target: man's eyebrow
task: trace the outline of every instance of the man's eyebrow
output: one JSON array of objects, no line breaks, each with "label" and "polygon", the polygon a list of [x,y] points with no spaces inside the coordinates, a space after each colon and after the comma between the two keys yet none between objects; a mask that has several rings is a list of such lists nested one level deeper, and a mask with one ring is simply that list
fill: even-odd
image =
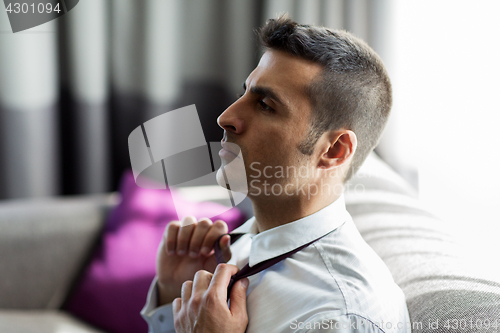
[{"label": "man's eyebrow", "polygon": [[[268,97],[274,100],[278,103],[286,107],[286,105],[278,95],[270,88],[266,87],[257,86],[255,87],[250,88],[251,93],[259,95]],[[247,89],[246,84],[244,81],[243,85],[243,89],[246,90]]]}]

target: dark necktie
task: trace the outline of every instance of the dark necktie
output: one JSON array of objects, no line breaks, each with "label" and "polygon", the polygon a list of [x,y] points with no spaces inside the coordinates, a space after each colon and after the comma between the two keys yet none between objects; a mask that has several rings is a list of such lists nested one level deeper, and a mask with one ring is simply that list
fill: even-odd
[{"label": "dark necktie", "polygon": [[[291,256],[297,252],[303,249],[325,236],[330,233],[330,232],[322,236],[293,250],[276,257],[263,261],[251,267],[247,264],[237,273],[231,277],[227,292],[227,299],[229,299],[230,293],[234,283],[240,279],[251,276],[260,272]],[[221,235],[216,241],[214,250],[216,258],[218,263],[225,263],[222,251],[219,245],[219,241],[225,235]],[[231,244],[237,241],[245,233],[235,233],[231,234],[225,234],[231,236]]]}]

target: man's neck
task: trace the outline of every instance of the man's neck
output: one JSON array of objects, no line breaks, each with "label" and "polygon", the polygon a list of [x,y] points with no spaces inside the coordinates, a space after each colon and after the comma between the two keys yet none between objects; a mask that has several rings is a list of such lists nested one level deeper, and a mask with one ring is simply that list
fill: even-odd
[{"label": "man's neck", "polygon": [[289,223],[310,215],[322,209],[337,200],[342,193],[330,196],[303,196],[272,197],[272,196],[251,197],[258,233],[281,225]]}]

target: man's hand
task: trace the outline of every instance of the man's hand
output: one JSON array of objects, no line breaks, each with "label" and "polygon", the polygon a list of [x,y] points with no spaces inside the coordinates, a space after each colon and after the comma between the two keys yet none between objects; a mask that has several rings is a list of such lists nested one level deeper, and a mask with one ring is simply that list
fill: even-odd
[{"label": "man's hand", "polygon": [[174,324],[177,333],[192,333],[196,332],[217,333],[241,333],[245,332],[248,322],[248,318],[246,306],[246,293],[249,281],[245,278],[237,281],[232,288],[230,296],[230,306],[228,309],[227,300],[227,289],[231,276],[238,272],[238,267],[233,265],[225,264],[219,264],[216,269],[214,274],[204,271],[198,271],[195,276],[194,281],[186,281],[182,286],[182,297],[174,299],[173,306]]},{"label": "man's hand", "polygon": [[[228,231],[226,223],[220,220],[213,222],[208,219],[202,219],[198,221],[193,217],[185,217],[182,222],[176,221],[172,221],[167,226],[157,254],[157,268],[159,299],[159,306],[170,303],[177,297],[181,297],[181,288],[183,283],[188,280],[193,280],[195,273],[200,270],[205,270],[213,273],[217,265],[216,259],[214,253],[214,246],[217,239]],[[230,240],[230,236],[224,236],[220,241],[220,245],[226,261],[230,259],[231,255],[229,246]]]}]

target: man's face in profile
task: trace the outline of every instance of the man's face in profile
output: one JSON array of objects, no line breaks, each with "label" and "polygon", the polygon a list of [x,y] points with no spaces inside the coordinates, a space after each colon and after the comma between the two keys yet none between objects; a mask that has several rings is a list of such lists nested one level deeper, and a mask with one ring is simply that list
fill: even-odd
[{"label": "man's face in profile", "polygon": [[[295,177],[292,172],[279,174],[279,170],[306,168],[312,170],[310,158],[299,151],[299,147],[308,134],[312,107],[310,100],[306,92],[307,87],[322,70],[320,65],[299,58],[280,51],[268,50],[262,57],[258,65],[244,83],[245,93],[218,117],[218,123],[224,130],[223,143],[234,143],[240,147],[243,161],[234,165],[244,164],[247,176],[249,196],[256,195],[255,191],[259,188],[276,184],[285,187],[288,183],[288,191],[297,186],[307,181],[306,177]],[[229,144],[225,149],[221,150],[222,165],[227,175],[237,171],[237,167],[228,164],[236,158],[234,146]],[[223,174],[218,170],[217,179],[219,184],[225,184]],[[232,184],[232,190],[238,191],[237,187]]]}]

